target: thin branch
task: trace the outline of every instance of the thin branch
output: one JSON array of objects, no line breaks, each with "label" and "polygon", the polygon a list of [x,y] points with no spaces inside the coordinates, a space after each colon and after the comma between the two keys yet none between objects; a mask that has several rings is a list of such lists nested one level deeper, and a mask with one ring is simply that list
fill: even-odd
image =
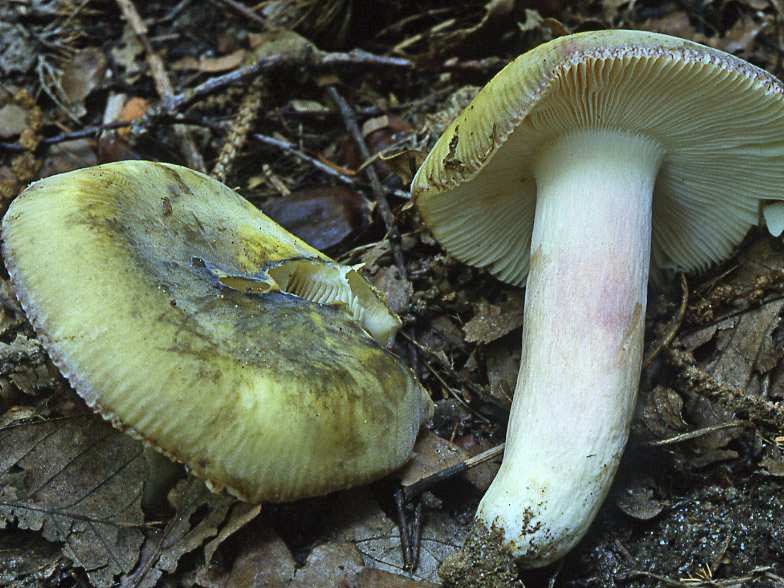
[{"label": "thin branch", "polygon": [[164,99],[161,106],[161,112],[172,112],[196,100],[222,89],[256,77],[260,74],[287,69],[302,67],[318,71],[334,67],[414,69],[415,65],[412,61],[398,58],[379,56],[361,51],[326,53],[318,51],[311,51],[297,54],[287,53],[261,58],[251,65],[237,69],[229,73],[214,77],[191,89]]},{"label": "thin branch", "polygon": [[656,345],[643,359],[642,366],[643,370],[648,367],[653,360],[672,340],[677,333],[681,326],[687,309],[689,296],[688,285],[684,274],[680,273],[680,278],[682,293],[682,297],[680,306],[674,318],[670,322],[668,326],[667,333],[658,341]]},{"label": "thin branch", "polygon": [[356,186],[358,183],[356,179],[348,176],[312,157],[300,151],[291,143],[261,134],[255,133],[250,136],[256,140],[267,145],[275,147],[302,160],[322,172],[336,179],[341,182],[351,186]]},{"label": "thin branch", "polygon": [[[144,47],[147,61],[150,68],[157,93],[164,100],[174,95],[174,89],[161,58],[154,50],[147,36],[148,29],[137,10],[132,0],[116,0],[128,24]],[[205,163],[187,127],[174,127],[174,132],[179,138],[183,148],[186,160],[189,166],[200,171],[205,170]]]},{"label": "thin branch", "polygon": [[244,18],[260,26],[269,31],[277,31],[281,29],[271,24],[261,17],[255,12],[240,3],[233,0],[218,0],[219,3],[232,10]]}]

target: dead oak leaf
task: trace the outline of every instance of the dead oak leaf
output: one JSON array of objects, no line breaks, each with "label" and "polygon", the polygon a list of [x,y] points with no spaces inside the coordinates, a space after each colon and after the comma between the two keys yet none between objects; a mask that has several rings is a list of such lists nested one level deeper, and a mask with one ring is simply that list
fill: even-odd
[{"label": "dead oak leaf", "polygon": [[177,511],[168,521],[163,530],[148,537],[137,568],[121,580],[121,587],[152,588],[163,574],[174,572],[183,556],[205,546],[205,559],[209,559],[223,540],[255,517],[260,510],[260,506],[241,503],[229,495],[212,493],[198,478],[191,476],[177,484],[169,494],[169,500]]},{"label": "dead oak leaf", "polygon": [[720,325],[715,339],[717,351],[716,355],[705,367],[707,373],[720,380],[753,393],[759,393],[760,383],[755,381],[757,375],[768,370],[775,361],[770,359],[774,347],[773,334],[780,321],[779,315],[784,307],[784,301],[776,301],[745,313],[737,317],[729,319]]},{"label": "dead oak leaf", "polygon": [[[326,515],[324,523],[326,527],[334,530],[331,541],[354,543],[361,554],[365,566],[398,575],[404,573],[400,535],[398,525],[384,513],[366,489],[361,488],[336,495],[332,511]],[[438,582],[437,568],[446,556],[458,547],[466,532],[457,527],[447,513],[427,512],[423,528],[417,570],[406,577],[417,581]]]},{"label": "dead oak leaf", "polygon": [[46,421],[22,423],[0,429],[0,526],[12,522],[22,529],[40,531],[45,540],[63,542],[65,554],[86,570],[94,587],[110,587],[115,576],[131,569],[137,561],[143,538],[141,527],[143,520],[140,502],[146,471],[141,444],[96,418],[70,418]]}]

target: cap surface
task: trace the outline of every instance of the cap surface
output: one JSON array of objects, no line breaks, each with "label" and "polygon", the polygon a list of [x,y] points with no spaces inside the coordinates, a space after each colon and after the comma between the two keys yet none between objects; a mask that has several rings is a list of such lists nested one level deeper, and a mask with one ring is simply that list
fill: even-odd
[{"label": "cap surface", "polygon": [[35,183],[13,202],[3,222],[3,253],[17,295],[51,357],[86,402],[111,422],[188,466],[218,489],[224,487],[245,500],[288,500],[364,483],[400,466],[408,459],[420,424],[429,416],[433,406],[411,372],[361,328],[360,323],[385,345],[400,325],[379,294],[356,270],[335,263],[278,226],[230,189],[202,174],[176,166],[143,162],[121,162],[55,176]]},{"label": "cap surface", "polygon": [[502,70],[447,129],[417,173],[412,185],[412,197],[431,232],[457,259],[485,268],[502,280],[522,286],[527,276],[536,194],[531,162],[542,145],[558,136],[581,129],[606,129],[645,135],[660,143],[665,152],[653,193],[652,266],[699,270],[726,257],[760,217],[760,200],[784,200],[784,88],[777,78],[731,55],[681,39],[653,33],[620,30],[583,33],[556,39],[523,55]]}]

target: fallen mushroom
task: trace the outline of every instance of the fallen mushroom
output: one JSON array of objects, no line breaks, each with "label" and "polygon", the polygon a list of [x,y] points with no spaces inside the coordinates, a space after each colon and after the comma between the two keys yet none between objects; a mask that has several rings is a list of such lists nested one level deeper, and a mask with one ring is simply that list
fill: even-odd
[{"label": "fallen mushroom", "polygon": [[321,494],[371,481],[402,465],[409,457],[420,424],[432,414],[432,403],[411,372],[385,349],[401,324],[380,295],[354,268],[339,265],[278,226],[230,189],[202,174],[173,165],[128,161],[80,170],[36,182],[12,203],[3,221],[3,255],[18,298],[50,356],[86,403],[115,425],[189,467],[217,491],[222,488],[247,501],[280,501]]},{"label": "fallen mushroom", "polygon": [[516,564],[537,568],[559,559],[579,541],[594,518],[610,486],[627,439],[639,380],[649,269],[701,270],[729,256],[751,226],[758,224],[762,201],[784,199],[784,88],[777,78],[731,55],[674,37],[634,31],[599,31],[558,38],[518,58],[491,81],[440,138],[412,183],[412,196],[426,224],[444,247],[460,260],[486,269],[502,280],[521,286],[526,282],[522,360],[507,433],[507,447],[501,470],[479,506],[474,527],[462,551],[448,558],[440,570],[446,584],[456,586],[495,586],[516,577]]}]

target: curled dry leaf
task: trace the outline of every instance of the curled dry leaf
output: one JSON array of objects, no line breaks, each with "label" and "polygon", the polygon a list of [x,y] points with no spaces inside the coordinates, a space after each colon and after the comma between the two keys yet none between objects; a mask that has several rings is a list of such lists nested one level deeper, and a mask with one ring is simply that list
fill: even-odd
[{"label": "curled dry leaf", "polygon": [[116,576],[131,569],[138,559],[143,537],[141,527],[143,520],[140,501],[146,468],[140,444],[95,418],[83,419],[64,419],[17,424],[0,430],[0,526],[11,523],[22,529],[40,531],[46,540],[64,543],[64,554],[85,569],[93,585],[100,588],[112,585]]},{"label": "curled dry leaf", "polygon": [[[149,538],[141,559],[133,572],[123,578],[121,586],[139,588],[153,588],[163,574],[174,572],[181,558],[207,544],[205,551],[214,552],[219,543],[215,543],[215,537],[219,542],[229,536],[219,531],[226,525],[232,532],[240,527],[232,522],[232,508],[236,500],[224,494],[216,494],[208,490],[202,481],[190,476],[178,484],[169,494],[169,500],[177,513],[169,519],[163,530]],[[258,506],[242,505],[237,513],[239,526],[243,525],[258,512]]]},{"label": "curled dry leaf", "polygon": [[422,479],[465,461],[469,457],[468,453],[453,443],[427,430],[417,442],[414,447],[414,457],[402,468],[396,472],[404,488],[414,484]]},{"label": "curled dry leaf", "polygon": [[463,328],[466,342],[484,344],[495,340],[522,326],[523,306],[523,295],[519,292],[509,291],[505,301],[497,305],[490,303],[484,299],[480,301],[473,317]]},{"label": "curled dry leaf", "polygon": [[642,394],[637,408],[638,416],[646,428],[649,435],[656,439],[665,439],[688,431],[690,427],[683,419],[682,414],[684,401],[682,397],[670,388],[659,385],[646,394]]},{"label": "curled dry leaf", "polygon": [[70,108],[73,115],[79,118],[87,112],[83,102],[91,93],[102,85],[108,66],[108,60],[104,53],[97,47],[88,47],[81,50],[68,61],[64,68],[60,83],[66,103]]},{"label": "curled dry leaf", "polygon": [[407,279],[400,275],[399,269],[393,266],[389,266],[379,270],[371,280],[374,286],[385,294],[387,303],[391,310],[401,316],[410,310],[410,303],[413,292],[413,284]]}]

